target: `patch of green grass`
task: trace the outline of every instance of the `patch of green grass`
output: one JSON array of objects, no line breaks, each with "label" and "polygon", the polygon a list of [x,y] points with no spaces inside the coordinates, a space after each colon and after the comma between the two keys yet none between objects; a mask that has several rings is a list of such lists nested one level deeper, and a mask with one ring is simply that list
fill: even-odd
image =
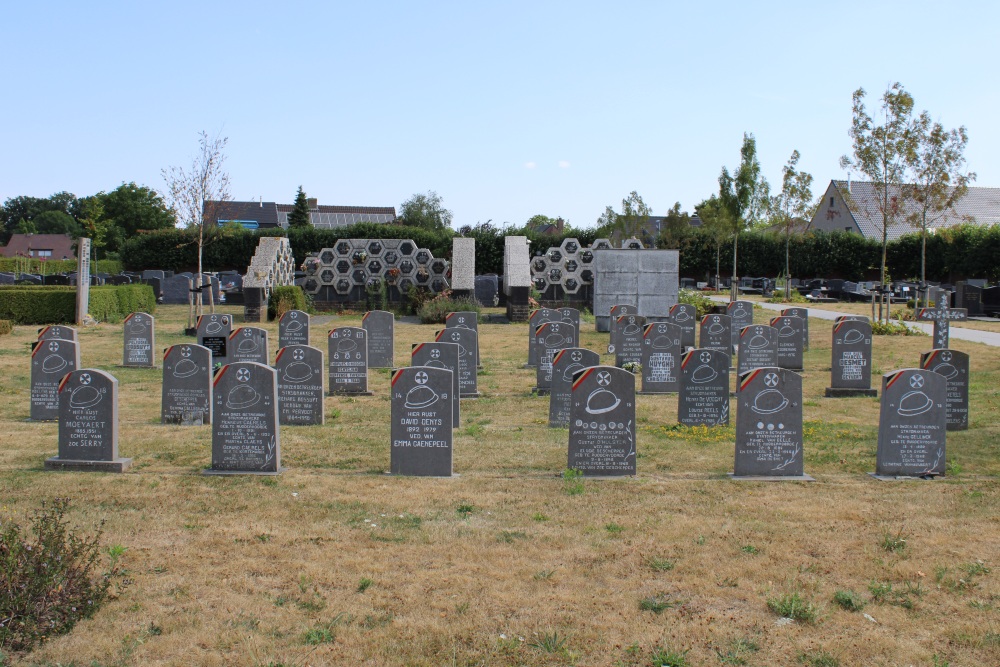
[{"label": "patch of green grass", "polygon": [[818,617],[818,610],[815,605],[802,597],[798,592],[784,594],[776,598],[767,599],[767,605],[770,610],[779,616],[814,625]]},{"label": "patch of green grass", "polygon": [[676,564],[674,560],[666,558],[652,557],[647,560],[647,563],[652,570],[663,572],[673,570]]},{"label": "patch of green grass", "polygon": [[499,542],[509,544],[522,539],[528,539],[528,535],[522,531],[502,531],[497,538]]},{"label": "patch of green grass", "polygon": [[643,611],[651,611],[658,614],[668,609],[674,608],[680,604],[678,601],[670,599],[669,595],[663,594],[656,595],[642,598],[639,603],[639,609]]},{"label": "patch of green grass", "polygon": [[567,469],[563,471],[564,491],[567,495],[579,495],[584,493],[584,484],[582,471],[575,469]]},{"label": "patch of green grass", "polygon": [[650,663],[652,667],[688,667],[687,656],[688,650],[679,651],[668,647],[653,647]]},{"label": "patch of green grass", "polygon": [[908,536],[902,527],[894,533],[888,530],[883,531],[878,545],[887,552],[900,554],[904,552],[907,546],[907,542]]},{"label": "patch of green grass", "polygon": [[556,570],[550,569],[546,569],[535,573],[533,576],[534,580],[545,581],[550,580]]},{"label": "patch of green grass", "polygon": [[759,549],[753,545],[748,544],[741,547],[740,550],[742,552],[751,555],[756,555],[760,553]]},{"label": "patch of green grass", "polygon": [[612,522],[604,526],[605,530],[611,535],[615,536],[620,534],[625,531],[625,526]]},{"label": "patch of green grass", "polygon": [[726,652],[716,649],[716,653],[722,665],[733,665],[744,666],[749,664],[749,658],[760,649],[760,645],[751,639],[745,638],[738,638],[731,641]]},{"label": "patch of green grass", "polygon": [[359,581],[356,591],[358,593],[363,593],[374,584],[373,580],[367,577],[362,577]]},{"label": "patch of green grass", "polygon": [[864,608],[866,603],[858,594],[851,590],[837,590],[833,597],[833,601],[844,610],[852,612],[860,611]]},{"label": "patch of green grass", "polygon": [[809,667],[839,667],[840,663],[838,658],[827,652],[823,651],[804,652],[798,656],[798,662]]},{"label": "patch of green grass", "polygon": [[465,518],[474,513],[476,509],[474,505],[466,503],[458,505],[456,512],[460,517]]},{"label": "patch of green grass", "polygon": [[546,515],[540,512],[536,512],[532,517],[533,520],[537,522],[544,522],[549,520],[550,518]]},{"label": "patch of green grass", "polygon": [[480,435],[485,431],[484,427],[480,424],[476,423],[468,424],[464,430],[464,434],[472,437],[476,437]]},{"label": "patch of green grass", "polygon": [[903,588],[895,588],[891,582],[873,581],[869,585],[869,591],[873,601],[879,604],[888,604],[911,610],[915,608],[915,599],[923,596],[924,592],[918,583],[908,581],[904,582]]},{"label": "patch of green grass", "polygon": [[564,651],[566,647],[566,641],[565,637],[559,637],[558,632],[544,632],[536,636],[528,645],[544,653],[559,653]]}]

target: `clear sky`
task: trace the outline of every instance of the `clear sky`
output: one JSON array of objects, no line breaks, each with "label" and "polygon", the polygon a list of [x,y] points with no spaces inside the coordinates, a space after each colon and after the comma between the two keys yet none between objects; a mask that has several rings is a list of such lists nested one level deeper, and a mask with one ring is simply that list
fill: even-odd
[{"label": "clear sky", "polygon": [[802,153],[800,167],[814,175],[817,196],[832,178],[845,177],[837,161],[850,147],[851,94],[859,86],[868,90],[870,109],[889,83],[899,81],[945,127],[967,126],[970,138],[967,157],[979,185],[1000,187],[1000,3],[990,2],[543,2],[148,2],[8,2],[0,7],[4,35],[0,68],[6,93],[0,106],[0,199],[23,194],[44,197],[64,189],[82,197],[130,181],[162,189],[161,168],[191,163],[200,130],[228,137],[227,163],[234,198],[291,203],[299,185],[323,204],[397,206],[415,192],[437,191],[454,214],[455,226],[485,222],[522,224],[533,214],[561,216],[577,227],[592,226],[602,211],[636,190],[658,215],[678,200],[686,210],[715,192],[721,167],[738,165],[743,131],[754,133],[764,173],[779,188],[782,167],[794,148]]}]

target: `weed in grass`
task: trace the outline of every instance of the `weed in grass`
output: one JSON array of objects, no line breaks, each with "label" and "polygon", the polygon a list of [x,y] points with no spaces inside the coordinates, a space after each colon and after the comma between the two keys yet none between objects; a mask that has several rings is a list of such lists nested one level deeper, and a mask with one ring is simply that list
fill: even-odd
[{"label": "weed in grass", "polygon": [[540,522],[548,521],[550,518],[546,515],[540,512],[536,512],[532,517],[533,521]]},{"label": "weed in grass", "polygon": [[509,544],[521,539],[528,539],[528,535],[522,531],[501,531],[498,537],[498,542]]},{"label": "weed in grass", "polygon": [[904,533],[902,526],[895,534],[888,530],[883,531],[879,544],[886,552],[901,554],[906,551],[908,535]]},{"label": "weed in grass", "polygon": [[579,495],[584,493],[584,484],[582,471],[575,469],[567,469],[563,471],[564,491],[567,495]]},{"label": "weed in grass", "polygon": [[341,410],[337,409],[338,408],[333,408],[329,413],[328,417],[331,421],[337,419],[341,417]]},{"label": "weed in grass", "polygon": [[366,615],[363,620],[359,623],[360,627],[367,630],[381,628],[387,626],[393,621],[394,617],[392,613],[387,612],[379,615]]},{"label": "weed in grass", "polygon": [[278,480],[273,477],[264,477],[261,481],[261,485],[268,487],[278,487]]},{"label": "weed in grass", "polygon": [[265,533],[263,533],[255,536],[258,541],[262,543],[266,543],[270,541],[273,537],[273,535]]},{"label": "weed in grass", "polygon": [[658,594],[641,599],[639,603],[639,609],[643,611],[651,611],[658,614],[677,606],[681,603],[675,600],[671,600],[667,594]]},{"label": "weed in grass", "polygon": [[529,646],[545,653],[560,653],[565,651],[566,645],[566,641],[565,637],[559,637],[558,632],[545,632],[540,634],[536,634],[536,638],[529,642]]},{"label": "weed in grass", "polygon": [[305,634],[304,640],[307,645],[317,645],[327,643],[332,643],[335,639],[335,633],[331,627],[327,625],[320,625],[309,629]]},{"label": "weed in grass", "polygon": [[840,663],[838,658],[827,652],[823,651],[815,651],[811,652],[803,653],[798,656],[798,661],[808,667],[839,667]]},{"label": "weed in grass", "polygon": [[475,506],[471,504],[464,503],[459,505],[456,510],[459,516],[465,518],[474,513],[476,510]]},{"label": "weed in grass", "polygon": [[833,601],[844,610],[852,612],[860,611],[864,608],[866,603],[858,594],[851,590],[837,590],[833,597]]},{"label": "weed in grass", "polygon": [[650,664],[654,667],[688,667],[687,656],[688,650],[679,651],[668,647],[654,647],[652,652]]},{"label": "weed in grass", "polygon": [[362,577],[359,581],[356,591],[358,593],[362,593],[372,586],[373,582],[374,583],[372,579],[366,577]]},{"label": "weed in grass", "polygon": [[652,570],[663,572],[673,570],[676,564],[674,560],[666,558],[652,557],[648,559],[647,563]]},{"label": "weed in grass", "polygon": [[741,666],[748,665],[749,658],[760,649],[759,644],[752,640],[747,638],[738,638],[730,642],[728,649],[724,652],[716,648],[716,653],[722,665],[737,665]]},{"label": "weed in grass", "polygon": [[625,527],[619,524],[613,522],[605,525],[605,529],[610,535],[615,536],[620,534],[625,531]]},{"label": "weed in grass", "polygon": [[759,549],[753,545],[748,544],[741,547],[740,550],[742,552],[751,555],[756,555],[760,553]]},{"label": "weed in grass", "polygon": [[889,582],[872,581],[869,585],[869,591],[874,602],[881,604],[888,604],[911,610],[915,608],[915,599],[923,596],[924,592],[919,583],[906,581],[902,589],[896,588]]},{"label": "weed in grass", "polygon": [[464,430],[465,435],[472,437],[476,437],[480,435],[485,431],[484,427],[480,424],[476,423],[468,424]]},{"label": "weed in grass", "polygon": [[533,574],[533,579],[541,581],[546,581],[550,580],[556,570],[542,570]]},{"label": "weed in grass", "polygon": [[950,662],[937,654],[932,655],[932,667],[950,667]]},{"label": "weed in grass", "polygon": [[774,613],[783,618],[790,618],[797,621],[811,624],[815,623],[818,617],[818,610],[814,604],[804,599],[797,591],[793,593],[788,593],[776,598],[769,598],[767,601],[768,608]]}]

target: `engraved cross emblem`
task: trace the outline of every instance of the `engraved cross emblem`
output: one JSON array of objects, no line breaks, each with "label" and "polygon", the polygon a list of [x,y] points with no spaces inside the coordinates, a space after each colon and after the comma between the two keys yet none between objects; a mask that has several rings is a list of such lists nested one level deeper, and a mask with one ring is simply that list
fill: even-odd
[{"label": "engraved cross emblem", "polygon": [[427,373],[423,371],[419,371],[415,376],[415,382],[422,385],[427,383],[429,379]]},{"label": "engraved cross emblem", "polygon": [[708,352],[702,352],[700,356],[700,359],[702,363],[709,363],[711,360],[711,354]]},{"label": "engraved cross emblem", "polygon": [[611,378],[610,373],[606,371],[598,372],[597,381],[600,386],[608,386],[611,382]]},{"label": "engraved cross emblem", "polygon": [[250,378],[250,373],[249,369],[242,368],[237,371],[237,380],[241,382],[248,382]]},{"label": "engraved cross emblem", "polygon": [[181,356],[186,358],[190,357],[192,352],[190,347],[189,346],[185,346],[181,348]]},{"label": "engraved cross emblem", "polygon": [[436,348],[431,350],[430,355],[432,359],[439,359],[441,355],[441,353],[440,349]]},{"label": "engraved cross emblem", "polygon": [[79,379],[81,385],[89,385],[93,379],[89,373],[82,373]]},{"label": "engraved cross emblem", "polygon": [[304,351],[300,349],[294,349],[292,356],[294,361],[300,361],[304,359]]},{"label": "engraved cross emblem", "polygon": [[916,388],[921,388],[924,384],[924,380],[923,376],[919,374],[915,374],[910,378],[909,382],[911,387]]},{"label": "engraved cross emblem", "polygon": [[775,387],[778,385],[779,381],[778,375],[774,373],[769,373],[765,376],[764,381],[765,385],[769,387]]},{"label": "engraved cross emblem", "polygon": [[577,362],[581,361],[583,356],[581,352],[578,351],[574,351],[571,355],[571,357],[572,361]]},{"label": "engraved cross emblem", "polygon": [[49,350],[53,352],[55,352],[59,350],[59,343],[55,341],[51,341],[48,346]]}]

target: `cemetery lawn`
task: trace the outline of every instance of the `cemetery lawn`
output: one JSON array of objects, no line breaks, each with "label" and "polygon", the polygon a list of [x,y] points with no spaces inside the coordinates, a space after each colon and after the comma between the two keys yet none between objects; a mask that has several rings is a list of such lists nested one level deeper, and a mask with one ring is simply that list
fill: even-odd
[{"label": "cemetery lawn", "polygon": [[[124,545],[128,584],[90,619],[12,663],[28,665],[652,665],[1000,665],[1000,349],[953,339],[953,347],[971,354],[970,430],[948,434],[947,478],[923,482],[876,482],[865,473],[874,470],[878,419],[877,399],[823,399],[830,369],[830,322],[812,320],[804,376],[805,471],[816,483],[730,482],[735,429],[678,428],[675,396],[638,396],[638,477],[618,480],[565,479],[568,430],[547,428],[548,399],[531,396],[535,371],[526,369],[527,324],[481,324],[481,399],[462,401],[462,425],[455,434],[454,479],[389,478],[389,371],[370,371],[371,398],[326,397],[326,426],[282,428],[282,459],[288,470],[278,477],[209,477],[211,428],[159,425],[161,369],[121,369],[121,324],[80,329],[82,367],[105,369],[120,381],[120,455],[135,459],[128,474],[44,472],[42,463],[58,449],[55,423],[28,423],[29,346],[36,328],[21,326],[0,339],[1,406],[0,520],[24,522],[43,500],[70,497],[72,522],[88,529],[105,520],[104,543]],[[875,339],[873,375],[916,364],[929,336]],[[166,306],[156,312],[158,367],[165,347],[185,341],[186,307]],[[430,340],[438,326],[396,323],[396,362],[408,366],[410,343]],[[333,325],[360,325],[360,314],[313,321],[312,343],[325,350],[325,333]],[[584,323],[581,345],[603,352],[608,338]],[[278,325],[267,322],[273,358]],[[773,315],[755,308],[756,322]],[[684,661],[664,661],[670,650]]]}]

